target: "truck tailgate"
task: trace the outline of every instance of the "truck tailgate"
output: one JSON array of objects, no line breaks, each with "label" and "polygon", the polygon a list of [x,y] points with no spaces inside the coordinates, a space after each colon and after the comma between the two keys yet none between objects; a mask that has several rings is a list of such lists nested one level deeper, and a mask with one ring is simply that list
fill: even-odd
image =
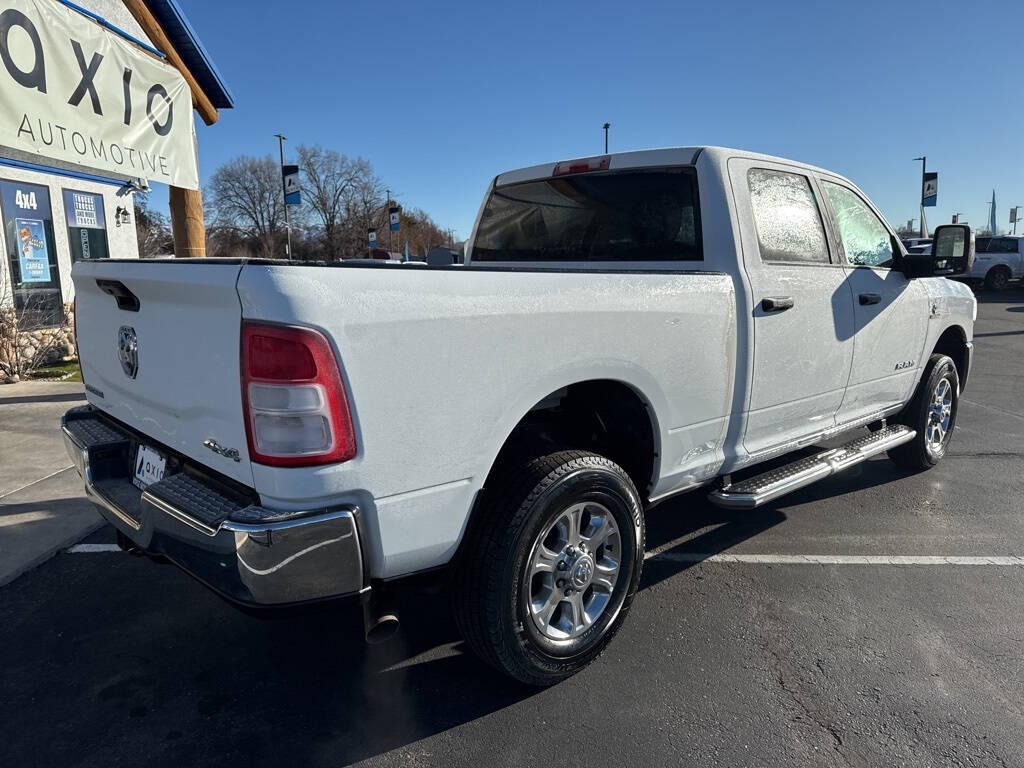
[{"label": "truck tailgate", "polygon": [[[77,338],[88,400],[94,406],[165,446],[246,485],[253,485],[242,410],[239,369],[241,309],[236,287],[240,265],[166,261],[76,262],[73,271],[76,299]],[[137,368],[133,375],[131,362],[122,364],[121,335],[136,339]],[[237,450],[237,460],[205,448],[206,439]],[[110,292],[124,294],[120,300]]]}]

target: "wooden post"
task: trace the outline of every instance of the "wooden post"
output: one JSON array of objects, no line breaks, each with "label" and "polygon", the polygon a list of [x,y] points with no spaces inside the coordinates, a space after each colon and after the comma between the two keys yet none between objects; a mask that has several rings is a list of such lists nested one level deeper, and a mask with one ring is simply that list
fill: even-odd
[{"label": "wooden post", "polygon": [[175,252],[176,258],[206,257],[205,231],[201,191],[185,189],[171,186],[169,190],[169,203]]}]

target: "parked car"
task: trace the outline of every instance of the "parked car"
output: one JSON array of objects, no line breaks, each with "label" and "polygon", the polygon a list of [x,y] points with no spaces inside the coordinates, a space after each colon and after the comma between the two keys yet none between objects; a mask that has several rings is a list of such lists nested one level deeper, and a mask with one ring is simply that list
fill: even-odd
[{"label": "parked car", "polygon": [[1004,290],[1011,281],[1024,279],[1024,237],[1016,236],[979,236],[976,240],[977,256],[969,277],[976,280],[983,280],[985,287],[991,290]]},{"label": "parked car", "polygon": [[[968,271],[974,251],[970,229],[957,225],[936,228],[934,254],[910,256],[864,192],[838,174],[792,161],[708,146],[633,152],[533,166],[499,175],[489,187],[461,265],[398,269],[368,263],[309,264],[262,260],[95,261],[75,263],[78,344],[89,404],[66,413],[62,434],[87,491],[125,546],[164,556],[236,603],[289,607],[349,595],[363,599],[370,638],[396,623],[385,597],[409,576],[441,571],[452,593],[457,621],[469,647],[492,665],[523,682],[545,686],[571,675],[599,654],[625,620],[642,572],[646,512],[656,502],[702,487],[723,507],[754,508],[883,452],[902,465],[924,470],[939,463],[948,449],[971,364],[975,298],[966,286],[943,277]],[[800,451],[838,435],[849,435],[839,448]],[[789,463],[766,472],[758,464],[798,451]]]}]

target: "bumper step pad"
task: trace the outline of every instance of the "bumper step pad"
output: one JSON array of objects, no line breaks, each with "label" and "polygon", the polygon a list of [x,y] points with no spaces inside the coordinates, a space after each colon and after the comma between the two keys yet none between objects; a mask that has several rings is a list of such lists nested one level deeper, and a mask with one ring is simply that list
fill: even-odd
[{"label": "bumper step pad", "polygon": [[214,530],[231,515],[243,509],[243,505],[219,493],[208,485],[186,473],[179,473],[167,477],[151,485],[146,489],[145,494],[177,510],[187,510],[188,516]]},{"label": "bumper step pad", "polygon": [[903,425],[890,425],[870,434],[857,438],[837,448],[827,450],[810,457],[802,458],[783,466],[723,487],[709,494],[709,500],[717,506],[726,508],[749,509],[759,506],[846,469],[913,439],[917,432]]}]

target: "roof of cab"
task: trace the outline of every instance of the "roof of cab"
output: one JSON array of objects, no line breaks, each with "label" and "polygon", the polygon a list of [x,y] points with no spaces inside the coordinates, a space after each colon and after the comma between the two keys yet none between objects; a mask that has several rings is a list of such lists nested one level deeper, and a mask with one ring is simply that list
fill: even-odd
[{"label": "roof of cab", "polygon": [[[838,176],[835,172],[790,159],[739,149],[715,146],[661,148],[614,153],[609,153],[609,170],[675,165],[693,165],[702,153],[708,153],[721,163],[735,157],[781,163],[800,167],[812,171]],[[585,160],[589,158],[567,158],[560,161],[540,164],[503,173],[496,177],[494,186],[499,186],[550,177],[559,163],[576,160]]]}]

